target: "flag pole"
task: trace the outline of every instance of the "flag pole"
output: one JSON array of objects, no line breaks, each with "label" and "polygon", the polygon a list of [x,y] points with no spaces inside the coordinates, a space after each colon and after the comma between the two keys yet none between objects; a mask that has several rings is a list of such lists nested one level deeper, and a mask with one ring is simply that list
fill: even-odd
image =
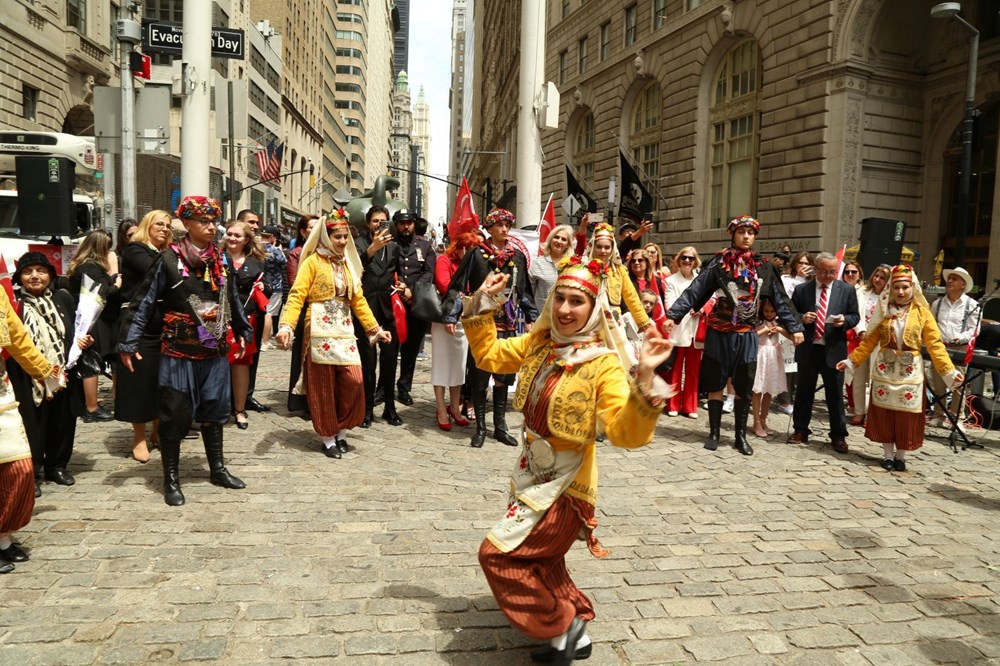
[{"label": "flag pole", "polygon": [[644,178],[646,182],[651,184],[652,188],[657,198],[661,200],[669,211],[669,202],[660,192],[659,187],[642,167],[641,164],[635,164],[629,155],[629,149],[621,142],[621,138],[616,134],[614,135],[622,153],[631,166],[639,173],[640,177]]}]

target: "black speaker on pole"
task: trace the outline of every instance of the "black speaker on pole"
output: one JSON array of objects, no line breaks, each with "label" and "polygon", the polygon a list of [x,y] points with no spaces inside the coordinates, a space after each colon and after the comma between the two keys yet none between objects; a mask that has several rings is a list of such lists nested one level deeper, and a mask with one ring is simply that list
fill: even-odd
[{"label": "black speaker on pole", "polygon": [[880,218],[866,218],[861,221],[860,246],[857,259],[867,277],[881,264],[897,265],[900,261],[905,237],[906,223],[902,221]]},{"label": "black speaker on pole", "polygon": [[75,187],[75,174],[73,161],[65,158],[34,156],[16,156],[16,168],[18,203],[17,221],[21,234],[32,236],[74,236],[77,228],[73,191]]}]

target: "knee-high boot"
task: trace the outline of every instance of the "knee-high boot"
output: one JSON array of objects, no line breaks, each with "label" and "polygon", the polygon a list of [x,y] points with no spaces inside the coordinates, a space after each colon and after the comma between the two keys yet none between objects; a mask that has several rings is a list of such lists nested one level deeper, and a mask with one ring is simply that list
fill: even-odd
[{"label": "knee-high boot", "polygon": [[201,432],[210,468],[210,481],[215,485],[230,489],[242,489],[246,487],[244,482],[238,478],[230,474],[224,465],[223,452],[223,425],[218,423],[202,424]]},{"label": "knee-high boot", "polygon": [[484,444],[487,435],[485,418],[486,410],[486,391],[474,389],[471,391],[476,423],[476,430],[471,440],[471,446],[475,448],[481,448]]},{"label": "knee-high boot", "polygon": [[734,416],[735,423],[734,446],[741,454],[748,456],[753,455],[753,450],[747,438],[746,433],[747,424],[751,405],[751,400],[742,398],[735,399]]},{"label": "knee-high boot", "polygon": [[507,446],[518,446],[517,440],[509,434],[506,423],[506,410],[508,399],[508,390],[507,386],[494,386],[493,393],[493,414],[494,430],[493,437],[498,441]]},{"label": "knee-high boot", "polygon": [[171,506],[180,506],[185,504],[185,499],[180,487],[179,476],[179,463],[180,441],[166,438],[161,432],[160,447],[164,478],[164,486],[163,490],[165,503]]},{"label": "knee-high boot", "polygon": [[707,408],[709,419],[709,436],[705,441],[704,448],[708,450],[713,451],[718,448],[721,428],[721,421],[723,410],[723,401],[719,400],[708,400],[707,404]]}]

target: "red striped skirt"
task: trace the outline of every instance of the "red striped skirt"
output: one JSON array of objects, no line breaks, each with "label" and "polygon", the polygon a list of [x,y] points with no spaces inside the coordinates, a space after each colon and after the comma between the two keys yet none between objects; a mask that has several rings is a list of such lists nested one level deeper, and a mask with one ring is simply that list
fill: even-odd
[{"label": "red striped skirt", "polygon": [[307,342],[304,351],[303,375],[307,401],[315,431],[322,437],[333,437],[340,429],[350,429],[359,425],[364,418],[365,402],[362,370],[360,365],[354,366],[325,365],[313,363],[309,357],[309,348]]},{"label": "red striped skirt", "polygon": [[484,539],[479,552],[479,561],[499,606],[514,627],[535,640],[547,640],[565,633],[576,616],[588,622],[596,616],[592,603],[576,586],[570,578],[565,562],[565,555],[580,536],[586,521],[593,517],[594,507],[585,501],[563,495],[551,507],[542,520],[521,544],[509,553],[500,552],[488,539]]},{"label": "red striped skirt", "polygon": [[866,421],[865,436],[871,441],[883,444],[894,444],[898,450],[915,450],[921,448],[924,438],[925,418],[923,413],[915,413],[891,410],[872,404],[868,408]]},{"label": "red striped skirt", "polygon": [[35,501],[34,490],[34,471],[31,457],[0,464],[0,535],[5,535],[13,533],[27,525],[30,521]]}]

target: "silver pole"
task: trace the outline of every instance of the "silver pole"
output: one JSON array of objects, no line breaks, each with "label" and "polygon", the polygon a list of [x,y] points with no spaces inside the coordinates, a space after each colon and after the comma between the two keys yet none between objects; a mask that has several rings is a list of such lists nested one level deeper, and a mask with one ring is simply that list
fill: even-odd
[{"label": "silver pole", "polygon": [[[129,59],[132,51],[132,43],[120,40],[121,114],[122,118],[121,139],[121,185],[122,217],[137,219],[136,186],[135,111],[134,83]],[[119,18],[124,21],[131,21],[131,3],[123,3],[119,10]]]}]

